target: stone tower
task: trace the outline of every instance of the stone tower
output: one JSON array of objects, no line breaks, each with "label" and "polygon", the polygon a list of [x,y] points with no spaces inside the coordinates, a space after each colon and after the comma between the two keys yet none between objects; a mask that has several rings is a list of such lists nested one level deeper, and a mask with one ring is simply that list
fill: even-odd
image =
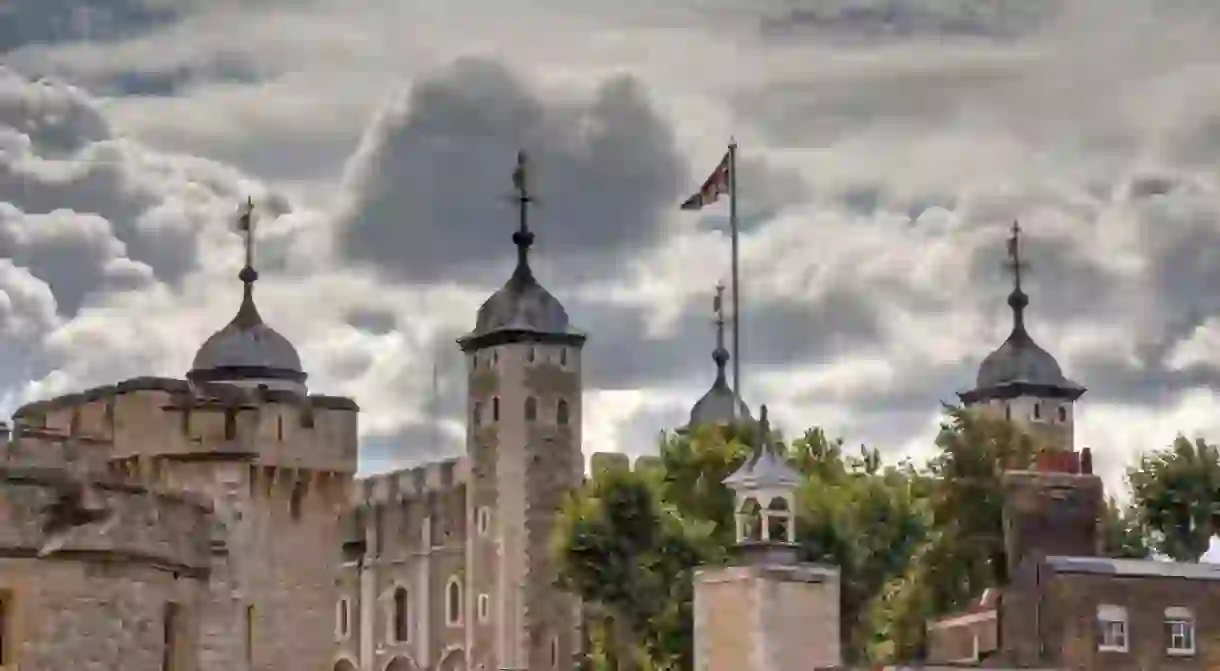
[{"label": "stone tower", "polygon": [[528,254],[534,239],[527,217],[533,197],[527,185],[527,162],[522,152],[513,176],[520,228],[511,236],[517,248],[517,265],[509,281],[479,308],[475,329],[458,340],[468,366],[468,415],[467,450],[471,471],[467,510],[473,532],[467,545],[467,612],[474,615],[467,629],[468,668],[525,670],[570,669],[580,638],[578,601],[553,587],[556,569],[551,558],[551,534],[565,495],[581,484],[585,467],[581,447],[581,352],[586,336],[571,328],[564,306],[539,284],[530,268]]},{"label": "stone tower", "polygon": [[701,568],[695,574],[695,671],[793,671],[835,667],[841,663],[839,575],[835,568],[797,562],[795,519],[795,493],[803,479],[786,462],[771,440],[765,404],[761,409],[754,450],[740,469],[723,481],[735,492],[736,543],[734,560],[727,567]]},{"label": "stone tower", "polygon": [[331,662],[340,534],[338,511],[347,501],[357,462],[357,406],[348,399],[309,395],[299,356],[292,344],[263,321],[254,302],[253,209],[251,202],[240,219],[247,254],[240,275],[244,295],[235,318],[200,346],[184,386],[173,391],[164,407],[169,432],[182,432],[183,453],[157,459],[164,485],[205,494],[213,504],[217,520],[209,595],[201,607],[201,671],[240,669],[318,668]]},{"label": "stone tower", "polygon": [[1066,378],[1054,357],[1036,344],[1026,329],[1024,314],[1030,300],[1021,287],[1021,273],[1024,267],[1020,254],[1020,226],[1014,222],[1008,245],[1009,265],[1014,277],[1014,287],[1007,300],[1013,312],[1013,329],[1004,344],[986,357],[979,368],[975,389],[958,394],[965,406],[982,408],[994,416],[1001,416],[1016,422],[1042,446],[1070,455],[1075,453],[1074,436],[1074,404],[1086,391],[1084,387]]},{"label": "stone tower", "polygon": [[691,431],[700,426],[722,426],[734,424],[748,424],[753,422],[749,408],[727,382],[726,369],[730,356],[724,342],[725,319],[723,309],[723,285],[718,285],[714,303],[716,334],[716,347],[713,351],[712,357],[717,367],[717,373],[712,386],[694,405],[691,410],[688,425],[679,429],[679,432]]}]

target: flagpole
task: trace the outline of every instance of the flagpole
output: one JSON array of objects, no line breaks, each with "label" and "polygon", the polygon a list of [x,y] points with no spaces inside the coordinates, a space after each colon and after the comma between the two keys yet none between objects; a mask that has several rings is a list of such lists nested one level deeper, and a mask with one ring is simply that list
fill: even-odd
[{"label": "flagpole", "polygon": [[[739,398],[744,398],[744,392],[741,385],[740,370],[741,359],[740,352],[741,339],[740,332],[739,239],[737,203],[737,145],[735,139],[731,139],[728,147],[729,157],[729,210],[731,241],[732,324],[733,338],[733,387]],[[734,403],[734,413],[737,407]]]}]

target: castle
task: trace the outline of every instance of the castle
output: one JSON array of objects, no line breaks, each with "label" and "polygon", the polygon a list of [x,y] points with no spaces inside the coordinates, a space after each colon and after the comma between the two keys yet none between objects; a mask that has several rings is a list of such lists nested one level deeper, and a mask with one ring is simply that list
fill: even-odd
[{"label": "castle", "polygon": [[[0,669],[124,668],[137,671],[322,670],[349,671],[570,670],[583,645],[580,603],[555,587],[550,535],[563,496],[584,482],[581,442],[583,333],[573,328],[562,305],[535,278],[528,259],[532,243],[525,157],[520,154],[514,176],[518,214],[516,270],[479,310],[472,330],[457,341],[467,368],[466,451],[461,457],[356,480],[358,407],[352,399],[312,394],[294,346],[262,321],[255,304],[251,211],[241,218],[247,242],[241,305],[232,321],[202,344],[185,379],[140,378],[20,407],[0,437]],[[1074,449],[1073,404],[1085,393],[1026,332],[1017,228],[1009,245],[1014,271],[1012,335],[981,364],[975,389],[961,394],[962,402],[1018,423],[1052,448],[1036,470],[1006,473],[1005,528],[1013,584],[983,594],[967,611],[929,623],[930,657],[957,666],[1001,661],[1021,668],[1216,668],[1208,634],[1220,631],[1220,569],[1098,558],[1101,491],[1088,451]],[[700,670],[833,668],[839,658],[838,572],[796,562],[793,488],[797,478],[767,441],[757,441],[754,455],[726,483],[738,493],[738,552],[734,566],[705,568],[696,579],[696,661]],[[750,409],[726,382],[723,319],[719,319],[715,382],[691,411],[690,426],[754,422]],[[594,455],[594,464],[622,462],[623,455]],[[755,425],[767,436],[765,405]]]}]

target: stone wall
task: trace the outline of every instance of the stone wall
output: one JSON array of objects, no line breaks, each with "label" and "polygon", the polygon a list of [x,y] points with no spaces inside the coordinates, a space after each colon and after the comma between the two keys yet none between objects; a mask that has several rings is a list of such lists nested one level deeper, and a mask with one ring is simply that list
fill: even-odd
[{"label": "stone wall", "polygon": [[42,511],[56,496],[56,487],[68,476],[62,469],[0,468],[0,595],[5,645],[0,666],[40,670],[116,668],[153,671],[164,669],[166,611],[173,605],[174,670],[195,671],[199,653],[199,613],[206,596],[211,563],[211,516],[209,507],[192,497],[158,494],[141,487],[112,483],[97,483],[100,498],[115,511],[116,522],[105,529],[98,525],[82,527],[59,551],[41,559],[35,555],[43,544]]}]

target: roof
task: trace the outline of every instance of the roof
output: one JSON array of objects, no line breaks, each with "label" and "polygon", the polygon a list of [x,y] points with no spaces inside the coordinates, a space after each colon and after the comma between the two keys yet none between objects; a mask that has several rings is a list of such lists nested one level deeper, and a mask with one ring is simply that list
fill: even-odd
[{"label": "roof", "polygon": [[1196,563],[1185,563],[1157,560],[1121,559],[1098,557],[1048,556],[1045,560],[1046,565],[1059,573],[1075,573],[1124,576],[1129,577],[1148,577],[1171,578],[1194,580],[1220,580],[1220,564]]},{"label": "roof", "polygon": [[760,410],[760,418],[753,453],[738,470],[724,479],[723,484],[738,490],[753,490],[779,488],[786,489],[794,489],[802,483],[801,477],[777,451],[770,438],[770,429],[767,417],[767,409],[764,404]]}]

